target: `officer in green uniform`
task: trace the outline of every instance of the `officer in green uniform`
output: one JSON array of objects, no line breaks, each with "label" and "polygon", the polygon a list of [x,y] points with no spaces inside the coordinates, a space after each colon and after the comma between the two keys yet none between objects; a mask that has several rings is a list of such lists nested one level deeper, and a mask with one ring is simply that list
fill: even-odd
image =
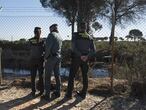
[{"label": "officer in green uniform", "polygon": [[60,97],[61,81],[60,74],[60,70],[59,72],[60,68],[61,64],[60,65],[61,61],[61,53],[62,39],[60,35],[59,36],[58,25],[56,24],[52,24],[50,27],[50,32],[46,40],[45,51],[45,84],[44,82],[45,86],[45,95],[43,97],[44,99],[49,100],[50,100],[51,96],[50,94],[51,84],[51,76],[53,72],[55,77],[56,83],[56,89],[53,93],[53,94],[56,98],[59,97]]},{"label": "officer in green uniform", "polygon": [[86,27],[86,23],[83,22],[80,24],[80,28],[79,32],[77,32],[73,34],[72,43],[72,59],[71,64],[69,77],[68,82],[68,86],[66,96],[67,98],[71,98],[72,97],[72,93],[74,85],[74,81],[75,75],[77,72],[79,68],[80,67],[81,67],[83,82],[83,86],[82,91],[76,93],[81,97],[84,98],[86,97],[86,94],[88,86],[88,74],[87,76],[88,70],[88,59],[94,55],[95,49],[95,48],[92,37],[86,32],[87,26]]},{"label": "officer in green uniform", "polygon": [[39,27],[35,27],[34,32],[34,37],[30,39],[29,38],[30,50],[30,57],[31,71],[31,75],[32,93],[30,93],[34,96],[35,96],[36,88],[36,80],[35,82],[37,73],[38,70],[39,78],[39,82],[38,84],[40,93],[39,93],[40,95],[43,94],[44,90],[43,77],[43,73],[44,67],[43,69],[44,54],[43,56],[44,52],[44,41],[41,37],[40,39],[41,33],[41,28]]}]

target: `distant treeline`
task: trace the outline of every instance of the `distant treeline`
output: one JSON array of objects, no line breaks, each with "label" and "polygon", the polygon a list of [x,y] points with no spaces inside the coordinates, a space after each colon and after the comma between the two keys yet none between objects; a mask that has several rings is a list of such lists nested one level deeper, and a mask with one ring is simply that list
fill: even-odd
[{"label": "distant treeline", "polygon": [[[25,69],[29,69],[30,67],[29,52],[30,48],[28,42],[29,41],[23,41],[22,39],[20,43],[20,41],[15,42],[5,41],[0,41],[0,46],[2,49],[2,68],[12,68]],[[134,42],[122,41],[119,41],[115,42],[115,49],[114,54],[115,52],[115,57],[116,61],[120,63],[124,61],[122,60],[126,60],[129,63],[133,62],[134,57],[138,55],[136,54],[142,51],[143,51],[144,47],[146,46],[146,42]],[[95,41],[96,49],[96,61],[103,62],[110,62],[110,59],[105,59],[105,56],[110,56],[111,54],[111,49],[109,43],[106,41]],[[65,67],[70,65],[71,55],[71,41],[69,40],[65,40],[64,42],[63,40],[62,53],[62,66]]]},{"label": "distant treeline", "polygon": [[[2,68],[10,68],[25,69],[29,69],[30,67],[30,62],[29,55],[30,55],[29,51],[30,49],[28,41],[22,42],[16,42],[4,41],[0,41],[0,46],[2,49]],[[68,67],[70,65],[71,55],[71,41],[67,40],[65,40],[64,42],[63,40],[62,53],[62,67]],[[97,52],[98,53],[97,56],[97,60],[101,60],[101,56],[102,57],[107,54],[107,55],[110,53],[102,49]],[[102,48],[104,47],[100,46],[98,47]]]},{"label": "distant treeline", "polygon": [[28,58],[29,54],[29,49],[28,42],[24,43],[17,43],[6,41],[0,41],[0,46],[2,49],[2,68],[23,68],[21,69],[25,68],[28,69],[30,65],[29,64],[29,58],[28,60],[29,56]]},{"label": "distant treeline", "polygon": [[[29,60],[30,50],[29,43],[27,41],[23,42],[16,42],[4,41],[0,41],[0,48],[2,48],[2,68],[12,68],[25,69],[29,69],[30,67],[30,58]],[[62,56],[63,56],[62,61],[62,63],[63,61],[62,66],[67,66],[69,64],[70,60],[70,41],[65,41],[63,43]],[[67,58],[64,58],[65,57]]]}]

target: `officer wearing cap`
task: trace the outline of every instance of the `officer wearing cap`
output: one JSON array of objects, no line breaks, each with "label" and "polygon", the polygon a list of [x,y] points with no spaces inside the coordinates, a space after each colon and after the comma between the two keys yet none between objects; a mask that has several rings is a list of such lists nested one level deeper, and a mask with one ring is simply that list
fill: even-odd
[{"label": "officer wearing cap", "polygon": [[45,98],[47,100],[49,100],[51,97],[50,93],[51,81],[51,75],[54,71],[54,74],[56,82],[56,89],[53,93],[54,96],[55,94],[55,97],[60,97],[61,82],[59,70],[61,65],[60,66],[61,58],[61,52],[62,40],[60,34],[59,36],[58,25],[56,24],[54,24],[50,26],[50,32],[46,40],[45,53],[45,95],[42,97]]},{"label": "officer wearing cap", "polygon": [[72,97],[72,93],[74,85],[74,81],[75,75],[77,72],[80,66],[82,73],[83,83],[83,87],[81,91],[76,93],[81,97],[84,98],[86,97],[86,94],[88,86],[88,74],[87,76],[88,70],[88,59],[93,56],[94,52],[95,52],[95,48],[92,37],[86,32],[87,28],[86,23],[82,22],[80,25],[79,32],[77,32],[73,34],[72,43],[72,59],[71,64],[69,77],[68,82],[68,86],[67,90],[66,97],[70,98]]},{"label": "officer wearing cap", "polygon": [[43,69],[44,54],[43,56],[44,50],[44,41],[41,37],[40,39],[41,33],[41,28],[39,27],[35,27],[34,30],[34,37],[30,39],[29,38],[30,50],[30,56],[31,72],[31,81],[32,87],[31,85],[32,92],[30,93],[34,96],[35,96],[36,88],[36,84],[35,79],[36,81],[37,70],[39,74],[39,84],[38,82],[39,86],[38,84],[40,92],[39,94],[41,94],[39,95],[43,94],[44,90],[43,77],[43,73],[44,67]]}]

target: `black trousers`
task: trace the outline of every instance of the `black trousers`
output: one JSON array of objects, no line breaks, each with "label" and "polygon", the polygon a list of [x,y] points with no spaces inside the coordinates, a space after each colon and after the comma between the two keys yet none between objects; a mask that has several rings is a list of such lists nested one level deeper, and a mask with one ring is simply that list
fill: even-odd
[{"label": "black trousers", "polygon": [[31,86],[32,92],[36,92],[36,81],[37,71],[38,71],[39,80],[38,87],[39,85],[39,90],[40,92],[44,92],[44,87],[43,74],[44,70],[43,63],[43,59],[36,59],[38,60],[34,59],[36,60],[32,60],[31,65]]},{"label": "black trousers", "polygon": [[88,67],[89,69],[88,64],[87,62],[83,62],[80,58],[72,58],[71,66],[70,71],[68,82],[67,94],[71,96],[72,94],[72,93],[74,86],[74,79],[77,72],[79,68],[80,67],[81,67],[83,82],[82,81],[83,84],[82,93],[86,95],[87,90],[88,86],[88,73],[87,75],[88,71]]}]

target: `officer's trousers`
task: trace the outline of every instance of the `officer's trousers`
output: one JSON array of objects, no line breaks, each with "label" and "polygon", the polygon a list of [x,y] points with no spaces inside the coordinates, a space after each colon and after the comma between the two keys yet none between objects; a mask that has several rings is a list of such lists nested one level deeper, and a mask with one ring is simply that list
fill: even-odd
[{"label": "officer's trousers", "polygon": [[31,78],[32,92],[36,92],[36,80],[35,82],[37,73],[38,70],[39,78],[39,83],[38,84],[40,85],[38,85],[40,93],[41,92],[45,91],[44,90],[43,75],[43,69],[44,71],[43,64],[43,59],[32,59],[31,62]]},{"label": "officer's trousers", "polygon": [[54,74],[56,82],[56,92],[60,94],[61,85],[60,70],[59,72],[61,64],[60,63],[60,58],[58,58],[54,56],[55,57],[49,57],[45,63],[45,95],[50,96],[51,82],[51,76],[54,71]]},{"label": "officer's trousers", "polygon": [[87,90],[88,86],[88,73],[87,75],[88,71],[88,66],[87,62],[82,61],[80,58],[72,58],[71,66],[70,71],[68,82],[67,95],[72,96],[72,92],[74,87],[74,79],[77,72],[79,68],[80,66],[81,68],[83,81],[82,84],[83,82],[83,87],[81,93],[82,91],[82,94],[86,95]]}]

